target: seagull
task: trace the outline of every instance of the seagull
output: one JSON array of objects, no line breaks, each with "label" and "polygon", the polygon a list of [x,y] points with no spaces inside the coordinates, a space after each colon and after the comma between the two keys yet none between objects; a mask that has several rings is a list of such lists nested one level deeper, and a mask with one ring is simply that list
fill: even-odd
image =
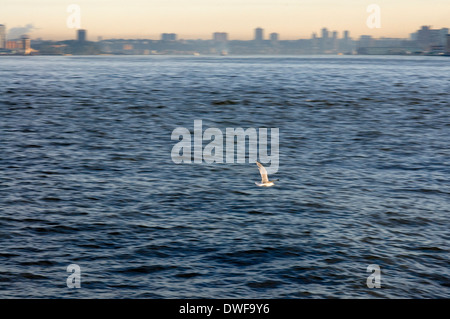
[{"label": "seagull", "polygon": [[269,187],[275,185],[273,181],[277,181],[277,179],[272,181],[269,181],[268,178],[267,171],[263,165],[257,161],[256,162],[256,163],[259,169],[261,176],[261,183],[255,182],[256,185],[262,187]]}]

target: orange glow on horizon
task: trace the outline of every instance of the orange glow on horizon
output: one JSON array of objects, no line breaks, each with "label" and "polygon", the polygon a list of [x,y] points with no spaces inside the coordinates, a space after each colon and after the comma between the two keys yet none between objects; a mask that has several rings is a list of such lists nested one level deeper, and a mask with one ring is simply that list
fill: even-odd
[{"label": "orange glow on horizon", "polygon": [[125,7],[122,1],[114,0],[50,0],[37,2],[25,0],[4,0],[0,14],[0,24],[5,24],[9,30],[31,24],[36,28],[29,33],[32,38],[41,38],[51,40],[75,39],[77,30],[68,28],[66,22],[70,14],[66,11],[69,4],[78,3],[81,9],[81,28],[88,30],[88,40],[96,40],[100,35],[103,39],[114,38],[122,38],[159,39],[161,33],[169,32],[177,33],[179,39],[211,39],[214,32],[228,32],[230,40],[251,40],[255,27],[263,27],[266,39],[271,32],[278,32],[281,40],[309,39],[313,32],[320,36],[320,30],[325,26],[330,32],[337,31],[340,38],[344,30],[349,30],[351,38],[357,38],[361,35],[371,35],[375,37],[385,37],[406,38],[423,25],[430,25],[436,28],[449,27],[450,6],[447,0],[434,0],[432,5],[428,2],[417,0],[377,1],[381,9],[381,29],[370,29],[366,24],[366,20],[369,15],[366,10],[371,1],[342,0],[338,2],[329,0],[303,1],[285,0],[281,1],[269,0],[260,1],[252,0],[192,0],[188,1],[176,0],[128,0]]}]

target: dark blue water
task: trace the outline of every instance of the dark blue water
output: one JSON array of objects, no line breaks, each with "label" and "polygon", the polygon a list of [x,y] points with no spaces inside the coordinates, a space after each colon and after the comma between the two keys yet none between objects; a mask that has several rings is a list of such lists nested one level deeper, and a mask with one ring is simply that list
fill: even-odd
[{"label": "dark blue water", "polygon": [[[227,298],[450,298],[449,242],[450,180],[450,59],[442,57],[251,57],[2,57],[0,67],[0,298]],[[274,188],[259,188],[253,183],[260,179],[256,164],[173,164],[171,132],[180,125],[192,131],[195,119],[203,119],[203,128],[280,128],[280,169],[273,177],[281,179]],[[81,289],[69,289],[66,284],[68,264],[81,266]],[[381,267],[381,288],[367,288],[366,281],[370,263]]]}]

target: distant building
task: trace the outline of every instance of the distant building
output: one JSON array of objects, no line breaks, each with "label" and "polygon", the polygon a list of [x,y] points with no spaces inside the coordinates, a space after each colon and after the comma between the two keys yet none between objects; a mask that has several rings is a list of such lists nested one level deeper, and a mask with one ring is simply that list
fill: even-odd
[{"label": "distant building", "polygon": [[124,44],[123,46],[123,50],[126,51],[130,51],[134,49],[132,44]]},{"label": "distant building", "polygon": [[0,25],[0,49],[6,49],[6,26],[1,24]]},{"label": "distant building", "polygon": [[222,32],[217,32],[213,33],[213,41],[218,42],[227,42],[228,40],[228,33]]},{"label": "distant building", "polygon": [[322,53],[326,52],[330,49],[331,45],[330,46],[329,32],[327,28],[322,28],[321,31],[320,46],[320,50]]},{"label": "distant building", "polygon": [[345,40],[349,40],[350,36],[349,35],[349,31],[347,30],[346,29],[343,33],[343,39]]},{"label": "distant building", "polygon": [[329,37],[329,30],[328,32],[327,28],[322,28],[321,32],[322,36],[322,39],[327,40]]},{"label": "distant building", "polygon": [[430,50],[431,47],[442,46],[446,46],[446,36],[449,32],[448,28],[437,29],[433,29],[429,26],[422,26],[420,30],[419,30],[414,34],[410,37],[416,40],[418,46],[423,50]]},{"label": "distant building", "polygon": [[258,27],[258,28],[255,29],[254,34],[254,40],[257,42],[262,42],[264,38],[264,31],[263,29]]},{"label": "distant building", "polygon": [[6,44],[5,48],[9,50],[17,50],[22,48],[22,43],[20,41],[14,40],[9,40],[5,42],[7,43]]},{"label": "distant building", "polygon": [[439,44],[446,45],[446,38],[449,33],[449,28],[442,28],[437,31],[439,32],[436,32],[436,36],[438,37]]},{"label": "distant building", "polygon": [[79,29],[77,32],[77,38],[78,42],[86,42],[87,40],[87,31],[83,29]]},{"label": "distant building", "polygon": [[446,37],[446,54],[450,54],[450,34],[447,34]]},{"label": "distant building", "polygon": [[346,30],[343,32],[343,36],[341,40],[339,40],[339,48],[340,52],[350,53],[353,50],[352,45],[352,41],[350,37],[350,34],[348,30]]},{"label": "distant building", "polygon": [[22,47],[22,51],[24,55],[29,55],[31,52],[31,41],[29,36],[28,35],[24,35],[21,37]]},{"label": "distant building", "polygon": [[361,35],[359,40],[358,42],[358,46],[359,48],[370,47],[373,45],[374,39],[369,35]]},{"label": "distant building", "polygon": [[177,37],[178,36],[174,33],[162,33],[161,36],[161,40],[164,41],[176,41]]},{"label": "distant building", "polygon": [[337,31],[333,31],[332,34],[332,38],[331,49],[335,51],[339,50],[338,49],[338,33]]},{"label": "distant building", "polygon": [[270,41],[275,42],[279,41],[279,34],[277,33],[271,33],[269,37],[270,37]]}]

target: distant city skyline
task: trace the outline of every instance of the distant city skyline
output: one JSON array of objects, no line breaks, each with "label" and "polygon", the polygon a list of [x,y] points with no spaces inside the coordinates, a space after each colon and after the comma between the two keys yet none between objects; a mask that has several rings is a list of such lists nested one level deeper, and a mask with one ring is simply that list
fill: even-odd
[{"label": "distant city skyline", "polygon": [[[119,0],[46,0],[39,1],[21,0],[2,0],[0,15],[0,24],[6,25],[7,30],[27,30],[30,37],[51,40],[73,39],[75,30],[67,27],[66,22],[69,15],[66,8],[71,4],[78,4],[81,9],[81,28],[89,30],[89,39],[94,40],[100,36],[104,38],[114,38],[159,39],[162,33],[176,33],[179,39],[211,39],[213,32],[226,32],[230,39],[243,40],[254,39],[254,28],[261,27],[264,31],[264,39],[268,39],[271,33],[277,33],[280,40],[310,39],[312,33],[318,33],[325,26],[331,33],[336,30],[341,38],[346,29],[354,39],[364,34],[379,37],[407,38],[412,31],[423,25],[429,25],[437,29],[447,27],[450,15],[450,6],[447,0],[434,0],[432,4],[428,1],[420,0],[375,1],[347,0],[338,1],[324,0],[196,0],[185,1],[179,0],[128,0],[125,5]],[[367,17],[371,14],[365,10],[374,2],[381,7],[381,28],[369,28],[366,24]]]}]

